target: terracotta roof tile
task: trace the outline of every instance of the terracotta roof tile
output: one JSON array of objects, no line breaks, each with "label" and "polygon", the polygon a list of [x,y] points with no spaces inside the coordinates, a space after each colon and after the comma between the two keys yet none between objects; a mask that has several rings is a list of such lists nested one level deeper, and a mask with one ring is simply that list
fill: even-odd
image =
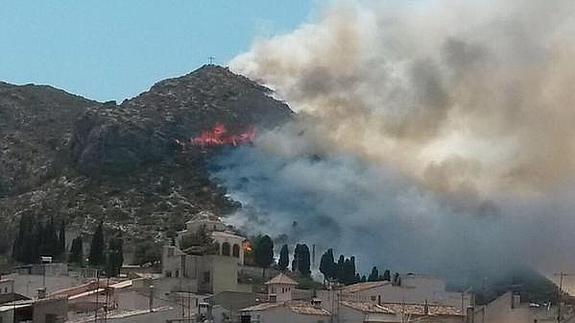
[{"label": "terracotta roof tile", "polygon": [[298,284],[297,282],[286,275],[282,273],[280,273],[280,274],[276,276],[269,281],[265,283],[266,285],[275,284],[295,285],[299,285]]}]

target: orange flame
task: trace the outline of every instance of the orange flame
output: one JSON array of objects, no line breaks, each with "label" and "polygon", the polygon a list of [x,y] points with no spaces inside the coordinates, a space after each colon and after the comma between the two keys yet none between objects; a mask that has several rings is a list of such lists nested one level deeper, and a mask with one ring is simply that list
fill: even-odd
[{"label": "orange flame", "polygon": [[[254,127],[250,127],[247,131],[236,135],[229,134],[227,129],[223,124],[217,123],[213,129],[203,132],[200,136],[190,139],[190,145],[197,146],[204,148],[208,147],[227,146],[234,146],[234,147],[245,144],[253,143],[256,136],[256,132]],[[181,141],[175,140],[178,144],[182,145]]]}]

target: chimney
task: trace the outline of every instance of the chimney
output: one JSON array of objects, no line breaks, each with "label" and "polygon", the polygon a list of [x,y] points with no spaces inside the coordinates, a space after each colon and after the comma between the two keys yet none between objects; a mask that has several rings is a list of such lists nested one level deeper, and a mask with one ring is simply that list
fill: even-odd
[{"label": "chimney", "polygon": [[37,298],[40,299],[44,299],[46,296],[46,289],[45,287],[43,288],[38,288],[37,291]]},{"label": "chimney", "polygon": [[468,306],[466,310],[466,323],[474,323],[474,307],[472,306]]},{"label": "chimney", "polygon": [[424,309],[424,313],[427,317],[429,314],[429,307],[427,299],[425,300]]},{"label": "chimney", "polygon": [[520,306],[521,300],[521,295],[517,293],[512,293],[511,298],[512,296],[511,303],[511,307],[512,309],[517,308]]}]

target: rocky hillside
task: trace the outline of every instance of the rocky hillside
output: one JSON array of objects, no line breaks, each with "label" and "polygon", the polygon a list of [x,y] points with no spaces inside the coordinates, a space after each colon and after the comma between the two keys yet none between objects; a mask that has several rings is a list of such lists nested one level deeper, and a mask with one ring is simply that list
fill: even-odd
[{"label": "rocky hillside", "polygon": [[224,68],[211,65],[203,67],[185,76],[159,82],[148,91],[119,105],[112,102],[102,104],[47,87],[0,84],[0,134],[2,138],[0,154],[0,219],[9,225],[0,229],[0,249],[7,247],[14,223],[22,214],[32,214],[42,217],[50,215],[70,221],[71,225],[80,229],[90,228],[97,219],[104,219],[108,225],[122,227],[128,235],[141,237],[154,236],[179,229],[187,216],[203,209],[224,214],[237,206],[225,196],[225,190],[212,182],[206,170],[206,157],[213,153],[194,148],[183,151],[176,141],[190,139],[222,122],[232,131],[242,131],[248,127],[269,128],[291,119],[293,113],[286,105],[271,98],[268,89],[257,84]]}]

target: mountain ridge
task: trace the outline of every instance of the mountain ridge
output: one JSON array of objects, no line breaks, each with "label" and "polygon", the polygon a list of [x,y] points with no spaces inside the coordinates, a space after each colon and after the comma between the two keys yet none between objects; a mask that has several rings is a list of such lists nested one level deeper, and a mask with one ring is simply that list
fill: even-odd
[{"label": "mountain ridge", "polygon": [[[286,104],[272,98],[268,89],[223,67],[208,65],[186,75],[157,82],[147,91],[118,105],[114,102],[101,103],[80,97],[51,87],[30,85],[21,86],[0,84],[0,133],[3,139],[0,149],[0,183],[6,182],[4,195],[0,194],[0,217],[7,225],[0,229],[0,252],[8,252],[16,220],[27,214],[42,219],[49,217],[66,220],[80,233],[103,219],[109,228],[121,229],[133,237],[161,239],[181,228],[187,216],[203,210],[224,214],[236,209],[240,204],[227,198],[225,189],[212,181],[207,170],[207,157],[219,152],[221,147],[207,151],[192,147],[184,152],[175,141],[190,139],[222,122],[234,132],[253,126],[264,129],[275,127],[293,118],[293,113]],[[8,119],[5,115],[17,115],[20,119]],[[13,186],[12,182],[21,182],[27,185]],[[38,168],[44,172],[38,176]],[[49,142],[58,143],[52,147]]]}]

